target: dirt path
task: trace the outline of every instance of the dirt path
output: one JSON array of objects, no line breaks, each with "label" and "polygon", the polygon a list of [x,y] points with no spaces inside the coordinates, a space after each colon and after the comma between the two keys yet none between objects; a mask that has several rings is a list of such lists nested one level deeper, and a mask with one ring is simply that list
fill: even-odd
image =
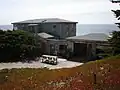
[{"label": "dirt path", "polygon": [[16,62],[18,63],[0,63],[0,71],[2,69],[6,69],[19,68],[42,68],[46,67],[50,69],[54,69],[65,68],[70,68],[82,65],[83,63],[74,62],[70,61],[68,61],[65,59],[60,59],[59,57],[58,62],[58,64],[57,65],[53,65],[42,63],[40,61],[28,63]]}]

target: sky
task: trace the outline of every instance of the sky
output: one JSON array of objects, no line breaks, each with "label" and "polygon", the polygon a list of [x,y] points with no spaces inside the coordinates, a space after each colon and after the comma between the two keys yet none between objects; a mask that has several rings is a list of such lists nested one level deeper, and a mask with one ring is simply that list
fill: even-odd
[{"label": "sky", "polygon": [[114,14],[110,11],[113,9],[119,9],[120,7],[118,4],[114,4],[112,3],[108,0],[0,0],[0,25],[4,25],[13,23],[14,22],[26,20],[32,19],[49,18],[58,18],[65,19],[73,21],[76,21],[80,23],[78,24],[112,24],[116,22],[116,20]]}]

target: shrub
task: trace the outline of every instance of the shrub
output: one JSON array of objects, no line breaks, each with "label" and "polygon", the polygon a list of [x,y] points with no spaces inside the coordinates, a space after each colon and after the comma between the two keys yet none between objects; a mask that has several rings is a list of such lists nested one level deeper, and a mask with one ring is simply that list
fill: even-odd
[{"label": "shrub", "polygon": [[40,49],[38,43],[39,42],[35,42],[35,38],[33,34],[32,33],[20,30],[12,31],[4,31],[0,30],[0,62],[7,62],[12,61],[10,62],[17,61],[18,61],[22,59],[28,58],[32,58],[38,56],[40,53]]}]

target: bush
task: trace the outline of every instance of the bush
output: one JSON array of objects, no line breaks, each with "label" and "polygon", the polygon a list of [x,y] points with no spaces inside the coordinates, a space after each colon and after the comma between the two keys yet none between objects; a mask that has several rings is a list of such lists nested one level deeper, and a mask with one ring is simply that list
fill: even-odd
[{"label": "bush", "polygon": [[25,31],[20,30],[12,31],[4,31],[0,30],[0,62],[7,62],[11,61],[9,62],[17,61],[27,58],[32,58],[38,56],[40,53],[40,49],[38,43],[37,45],[37,41],[35,44],[35,38],[33,34]]}]

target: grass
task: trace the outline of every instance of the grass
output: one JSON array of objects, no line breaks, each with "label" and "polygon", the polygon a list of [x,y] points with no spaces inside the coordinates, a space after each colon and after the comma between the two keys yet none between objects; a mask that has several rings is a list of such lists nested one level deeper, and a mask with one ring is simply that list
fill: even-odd
[{"label": "grass", "polygon": [[[84,65],[81,66],[68,69],[66,69],[50,70],[46,68],[42,69],[27,69],[29,68],[23,69],[12,69],[10,70],[4,69],[0,71],[0,90],[120,90],[120,55],[117,56],[108,58],[101,60],[92,61],[84,64]],[[96,78],[96,83],[95,84],[95,80]],[[95,76],[96,74],[96,77]]]}]

